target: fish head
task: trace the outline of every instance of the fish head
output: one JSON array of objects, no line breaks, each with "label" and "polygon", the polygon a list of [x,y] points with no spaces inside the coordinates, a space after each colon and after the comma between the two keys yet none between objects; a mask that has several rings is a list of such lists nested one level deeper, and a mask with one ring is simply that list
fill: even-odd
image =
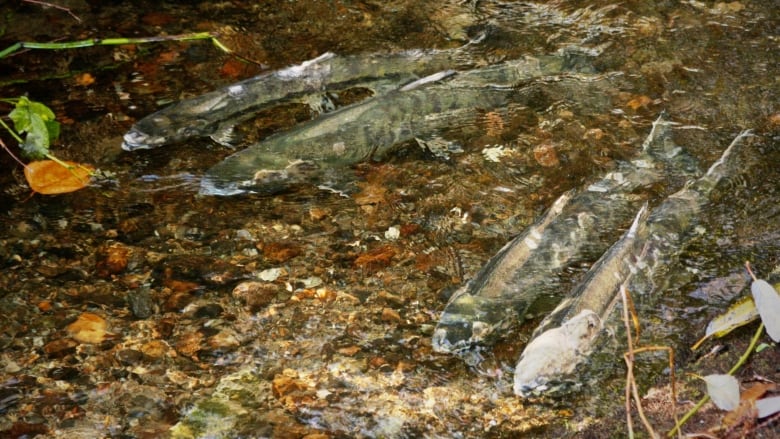
[{"label": "fish head", "polygon": [[212,122],[199,118],[183,119],[177,120],[163,114],[153,114],[135,123],[123,137],[122,148],[127,151],[132,151],[140,149],[151,149],[170,144],[180,142],[193,137],[198,137],[210,132],[209,126]]},{"label": "fish head", "polygon": [[440,318],[432,338],[432,347],[436,352],[460,355],[480,347],[488,345],[500,334],[502,329],[510,325],[512,321],[508,317],[515,313],[507,313],[507,303],[489,298],[485,298],[470,294],[470,286],[466,285],[455,293]]},{"label": "fish head", "polygon": [[465,355],[479,346],[483,344],[490,338],[494,331],[494,327],[484,322],[464,319],[457,321],[451,319],[447,320],[442,319],[437,326],[432,338],[432,346],[435,352],[461,355]]},{"label": "fish head", "polygon": [[515,369],[514,384],[514,393],[519,396],[525,397],[535,393],[542,393],[552,390],[561,389],[567,378],[592,350],[595,341],[602,328],[601,318],[592,310],[584,310],[559,326],[544,332],[530,342],[522,353]]}]

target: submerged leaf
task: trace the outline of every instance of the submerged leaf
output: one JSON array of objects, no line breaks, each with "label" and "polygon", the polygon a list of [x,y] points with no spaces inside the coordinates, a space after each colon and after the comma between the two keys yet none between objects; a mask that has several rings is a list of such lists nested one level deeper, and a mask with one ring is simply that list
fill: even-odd
[{"label": "submerged leaf", "polygon": [[723,337],[735,329],[754,321],[758,316],[758,312],[752,298],[745,297],[729,307],[726,312],[715,317],[708,325],[705,332],[705,336],[696,343],[691,349],[696,350],[705,340],[712,336],[719,337]]},{"label": "submerged leaf", "polygon": [[730,411],[735,409],[739,406],[740,400],[740,395],[739,384],[736,378],[730,375],[720,374],[714,374],[703,377],[707,386],[707,392],[717,407],[721,409]]},{"label": "submerged leaf", "polygon": [[763,418],[774,414],[780,412],[780,396],[771,397],[762,399],[756,401],[756,407],[758,411],[758,418]]},{"label": "submerged leaf", "polygon": [[780,341],[780,296],[776,290],[767,282],[758,278],[751,285],[751,291],[759,314],[769,336],[776,342]]},{"label": "submerged leaf", "polygon": [[33,191],[42,194],[59,194],[71,192],[81,189],[89,183],[91,173],[95,170],[91,166],[73,162],[63,161],[66,166],[51,160],[43,160],[29,163],[25,168],[24,173],[27,181]]},{"label": "submerged leaf", "polygon": [[66,329],[70,336],[78,342],[92,344],[100,344],[109,334],[107,331],[107,321],[100,316],[96,314],[88,312],[84,312],[72,323],[67,326]]}]

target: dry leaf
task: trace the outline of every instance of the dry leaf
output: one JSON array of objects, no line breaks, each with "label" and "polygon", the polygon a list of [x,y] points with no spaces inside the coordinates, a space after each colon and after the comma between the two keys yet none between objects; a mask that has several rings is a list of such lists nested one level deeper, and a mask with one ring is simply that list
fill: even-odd
[{"label": "dry leaf", "polygon": [[736,426],[744,422],[753,422],[756,418],[756,401],[767,392],[776,389],[775,383],[766,383],[760,382],[754,384],[741,393],[740,398],[741,400],[738,408],[724,415],[722,421],[723,427],[729,427]]},{"label": "dry leaf", "polygon": [[357,257],[354,263],[356,267],[372,270],[376,270],[382,267],[389,265],[393,257],[396,253],[396,251],[391,245],[384,245],[363,253]]},{"label": "dry leaf", "polygon": [[645,107],[653,101],[648,96],[640,95],[629,101],[626,105],[633,110],[637,110],[641,107]]},{"label": "dry leaf", "polygon": [[47,195],[67,193],[81,189],[88,185],[91,173],[95,170],[92,166],[66,161],[61,161],[68,166],[66,167],[52,160],[33,161],[25,166],[24,174],[29,185],[34,192]]},{"label": "dry leaf", "polygon": [[107,323],[101,316],[88,312],[84,312],[72,323],[68,325],[66,329],[72,338],[82,343],[98,344],[104,341],[109,332],[106,331]]},{"label": "dry leaf", "polygon": [[79,75],[78,75],[74,78],[77,85],[82,86],[88,86],[94,84],[96,80],[95,80],[94,76],[89,73],[83,73]]}]

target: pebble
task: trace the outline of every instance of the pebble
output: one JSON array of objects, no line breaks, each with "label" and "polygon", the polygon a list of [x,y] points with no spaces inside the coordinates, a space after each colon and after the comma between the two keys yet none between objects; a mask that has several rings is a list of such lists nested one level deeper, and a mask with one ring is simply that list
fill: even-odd
[{"label": "pebble", "polygon": [[133,315],[139,319],[145,319],[151,316],[154,312],[154,305],[149,286],[142,286],[139,288],[133,289],[128,292],[126,299]]},{"label": "pebble", "polygon": [[400,322],[401,318],[400,314],[396,311],[390,308],[382,308],[381,317],[382,321],[389,322]]},{"label": "pebble", "polygon": [[544,143],[539,145],[534,148],[533,153],[535,159],[541,166],[546,167],[557,167],[560,163],[556,152],[555,147],[552,143]]},{"label": "pebble", "polygon": [[232,293],[233,297],[238,299],[245,303],[252,312],[256,312],[263,308],[272,302],[279,292],[280,287],[274,284],[266,282],[249,281],[241,283],[234,288]]}]

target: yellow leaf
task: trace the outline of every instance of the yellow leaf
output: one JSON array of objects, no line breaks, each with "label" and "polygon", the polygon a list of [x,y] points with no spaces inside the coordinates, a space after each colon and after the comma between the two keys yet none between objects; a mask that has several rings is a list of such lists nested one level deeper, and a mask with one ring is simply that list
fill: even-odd
[{"label": "yellow leaf", "polygon": [[24,173],[27,181],[33,191],[42,194],[59,194],[71,192],[81,189],[89,183],[91,173],[95,170],[92,166],[66,161],[62,161],[66,166],[51,160],[43,160],[29,163],[25,168]]},{"label": "yellow leaf", "polygon": [[696,350],[703,342],[712,336],[718,337],[722,337],[739,327],[755,321],[758,317],[758,311],[751,297],[745,297],[734,304],[724,313],[714,318],[707,326],[705,336],[696,343],[691,350]]},{"label": "yellow leaf", "polygon": [[652,100],[649,96],[640,95],[629,101],[626,105],[633,110],[637,110],[641,107],[645,107],[651,103],[652,103]]}]

